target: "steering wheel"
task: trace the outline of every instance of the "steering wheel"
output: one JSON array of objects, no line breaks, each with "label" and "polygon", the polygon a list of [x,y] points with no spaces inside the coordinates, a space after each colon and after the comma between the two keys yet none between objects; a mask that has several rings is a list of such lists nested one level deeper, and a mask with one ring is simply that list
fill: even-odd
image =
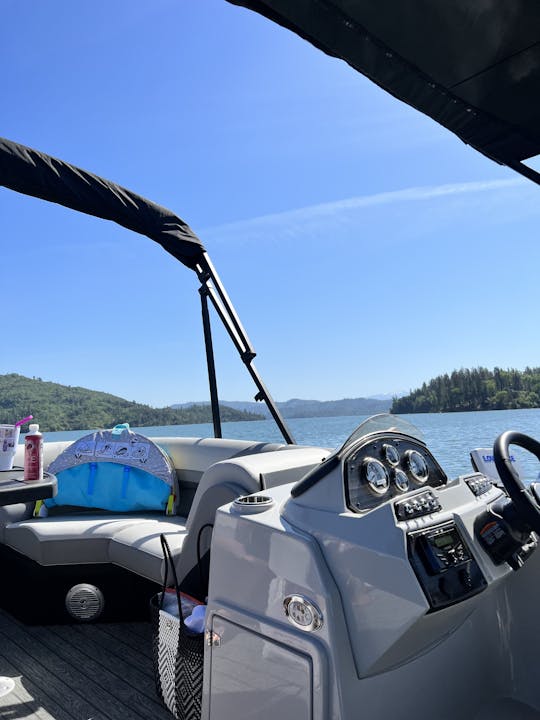
[{"label": "steering wheel", "polygon": [[509,445],[515,445],[532,453],[540,462],[540,442],[522,433],[513,431],[506,431],[497,437],[494,444],[493,453],[495,464],[500,477],[514,505],[518,515],[527,525],[531,529],[540,534],[540,484],[533,483],[529,488],[524,485],[510,459],[509,450]]}]

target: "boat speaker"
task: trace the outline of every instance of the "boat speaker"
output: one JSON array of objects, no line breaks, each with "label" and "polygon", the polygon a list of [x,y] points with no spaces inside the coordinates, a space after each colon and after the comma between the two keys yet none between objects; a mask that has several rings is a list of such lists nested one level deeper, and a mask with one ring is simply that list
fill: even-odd
[{"label": "boat speaker", "polygon": [[89,622],[98,619],[104,610],[105,602],[102,591],[97,587],[88,583],[83,583],[73,586],[66,595],[65,604],[67,611],[72,618],[78,621]]}]

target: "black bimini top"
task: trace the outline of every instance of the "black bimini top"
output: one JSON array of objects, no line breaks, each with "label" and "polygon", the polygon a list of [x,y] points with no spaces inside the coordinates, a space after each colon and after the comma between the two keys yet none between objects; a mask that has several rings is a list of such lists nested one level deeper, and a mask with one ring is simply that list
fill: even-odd
[{"label": "black bimini top", "polygon": [[12,190],[56,203],[81,212],[115,222],[126,228],[146,236],[160,244],[165,250],[193,271],[205,252],[202,243],[188,225],[170,211],[112,182],[45,154],[5,139],[0,138],[0,184]]},{"label": "black bimini top", "polygon": [[233,3],[256,11],[291,30],[328,54],[342,59],[394,96],[429,116],[453,132],[465,142],[497,162],[511,167],[540,183],[540,175],[520,162],[540,154],[540,0],[409,0],[403,3],[390,0],[228,0]]},{"label": "black bimini top", "polygon": [[146,236],[160,244],[167,252],[196,273],[201,282],[200,291],[215,437],[221,437],[221,427],[208,306],[209,297],[258,389],[256,399],[265,401],[286,442],[292,444],[294,440],[280,412],[252,363],[256,354],[229,298],[201,242],[188,225],[169,210],[150,201],[114,183],[58,159],[11,141],[0,138],[0,184],[9,189],[62,205],[68,208],[114,222],[130,230]]}]

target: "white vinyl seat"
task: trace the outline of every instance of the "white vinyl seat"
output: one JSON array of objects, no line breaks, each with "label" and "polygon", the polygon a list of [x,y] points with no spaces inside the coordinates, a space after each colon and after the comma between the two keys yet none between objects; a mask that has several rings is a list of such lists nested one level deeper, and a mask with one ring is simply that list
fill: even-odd
[{"label": "white vinyl seat", "polygon": [[297,481],[306,472],[319,463],[328,451],[321,448],[306,448],[216,439],[199,440],[175,438],[160,442],[174,460],[181,486],[175,489],[181,497],[189,483],[196,488],[193,501],[182,515],[167,516],[161,512],[117,513],[94,510],[75,512],[58,508],[48,517],[33,518],[31,505],[15,505],[0,509],[0,542],[42,566],[57,566],[95,564],[112,564],[160,584],[163,580],[164,564],[160,535],[165,534],[171,549],[180,580],[196,569],[198,550],[206,552],[211,533],[206,535],[201,548],[197,548],[200,529],[212,525],[217,508],[243,494],[250,494],[268,487]]},{"label": "white vinyl seat", "polygon": [[33,503],[19,503],[0,507],[0,543],[5,544],[5,529],[10,524],[26,520],[32,517],[34,505]]},{"label": "white vinyl seat", "polygon": [[158,583],[162,581],[163,559],[159,536],[164,533],[175,553],[179,553],[185,536],[185,517],[165,517],[159,513],[134,516],[122,514],[81,514],[43,518],[32,518],[7,525],[4,530],[4,544],[43,566],[113,563]]},{"label": "white vinyl seat", "polygon": [[159,535],[164,534],[174,557],[181,554],[183,545],[187,536],[186,519],[176,516],[165,518],[155,519],[132,524],[118,530],[111,539],[109,546],[109,561],[114,564],[144,577],[157,583],[162,583],[165,569],[165,563]]}]

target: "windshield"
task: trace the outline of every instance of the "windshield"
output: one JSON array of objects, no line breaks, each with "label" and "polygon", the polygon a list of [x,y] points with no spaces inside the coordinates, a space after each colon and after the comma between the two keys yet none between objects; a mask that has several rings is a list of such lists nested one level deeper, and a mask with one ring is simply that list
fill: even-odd
[{"label": "windshield", "polygon": [[340,453],[348,446],[351,445],[361,438],[372,434],[384,432],[395,432],[410,436],[424,442],[424,437],[420,430],[411,423],[399,416],[386,413],[373,416],[362,422],[347,439],[341,448]]}]

